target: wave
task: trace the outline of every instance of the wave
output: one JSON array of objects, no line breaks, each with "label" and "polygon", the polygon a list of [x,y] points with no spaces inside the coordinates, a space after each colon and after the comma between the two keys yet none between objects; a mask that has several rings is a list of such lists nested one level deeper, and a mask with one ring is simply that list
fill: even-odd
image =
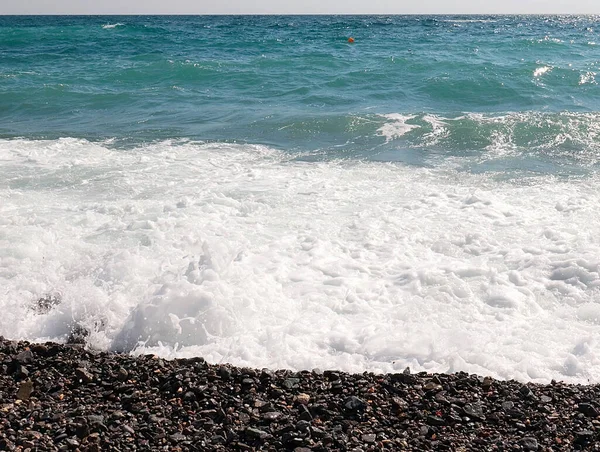
[{"label": "wave", "polygon": [[122,23],[117,23],[113,24],[106,24],[102,25],[102,28],[105,29],[113,29],[118,27],[122,27],[126,26]]},{"label": "wave", "polygon": [[440,22],[457,23],[495,23],[499,21],[496,19],[444,19]]},{"label": "wave", "polygon": [[[600,250],[596,214],[600,198],[597,177],[563,179],[540,175],[524,184],[456,171],[452,166],[429,168],[357,160],[299,161],[291,153],[264,146],[186,141],[163,141],[127,149],[116,149],[113,144],[75,139],[45,140],[0,140],[0,284],[4,289],[0,297],[0,334],[20,340],[66,339],[74,329],[89,331],[88,342],[92,347],[138,353],[149,352],[168,357],[201,355],[211,362],[229,362],[245,366],[303,369],[334,367],[350,371],[399,371],[408,365],[417,370],[453,372],[458,370],[526,381],[566,380],[576,382],[600,382],[599,350],[596,335],[600,310],[596,301],[600,279]],[[474,119],[429,118],[435,124]],[[483,122],[507,121],[485,117]]]},{"label": "wave", "polygon": [[515,112],[502,114],[469,113],[453,116],[429,114],[395,115],[382,115],[386,122],[377,129],[378,134],[384,136],[387,142],[405,148],[429,150],[447,157],[469,157],[486,160],[511,156],[514,164],[524,163],[528,160],[544,161],[550,165],[558,165],[569,164],[586,167],[597,165],[600,157],[600,113],[587,113],[565,112],[553,113],[531,112]]},{"label": "wave", "polygon": [[[117,133],[116,142],[128,147],[169,137],[183,137],[220,142],[237,142],[264,143],[282,149],[293,158],[315,161],[320,160],[351,159],[401,162],[424,166],[445,165],[452,161],[466,170],[522,173],[537,172],[552,174],[581,174],[596,170],[600,162],[600,112],[517,112],[495,113],[465,112],[450,114],[423,112],[333,114],[311,116],[271,115],[258,119],[254,117],[248,118],[244,111],[224,110],[209,123],[201,123],[193,116],[199,111],[194,104],[172,111],[169,124],[162,124],[159,119],[133,116],[126,118],[136,126],[119,122],[110,129]],[[103,135],[94,136],[90,132],[96,123],[111,124],[109,105],[127,100],[131,104],[137,102],[136,98],[124,93],[108,93],[97,97],[93,105],[98,113],[92,118],[80,117],[74,126],[81,130],[80,136],[97,139],[110,138]],[[47,121],[49,131],[41,131],[39,135],[52,137],[61,134],[59,125],[50,117]],[[59,99],[69,87],[46,87]],[[187,95],[187,91],[179,85],[172,85],[172,96]],[[580,82],[594,85],[594,74],[589,74]]]}]

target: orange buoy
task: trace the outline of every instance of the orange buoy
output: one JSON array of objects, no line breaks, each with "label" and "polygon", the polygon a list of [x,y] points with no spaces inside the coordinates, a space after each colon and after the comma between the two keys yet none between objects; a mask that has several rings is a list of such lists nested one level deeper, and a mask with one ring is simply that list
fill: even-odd
[{"label": "orange buoy", "polygon": [[349,43],[354,43],[354,41],[355,41],[353,37],[349,37],[348,40]]}]

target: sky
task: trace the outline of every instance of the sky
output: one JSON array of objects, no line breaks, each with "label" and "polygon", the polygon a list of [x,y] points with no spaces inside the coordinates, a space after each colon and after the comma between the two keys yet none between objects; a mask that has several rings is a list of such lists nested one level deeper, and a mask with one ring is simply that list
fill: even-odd
[{"label": "sky", "polygon": [[0,0],[0,14],[454,14],[520,14],[531,13],[550,14],[554,13],[573,14],[600,13],[600,0],[405,0],[306,0],[291,2],[277,0],[98,0]]}]

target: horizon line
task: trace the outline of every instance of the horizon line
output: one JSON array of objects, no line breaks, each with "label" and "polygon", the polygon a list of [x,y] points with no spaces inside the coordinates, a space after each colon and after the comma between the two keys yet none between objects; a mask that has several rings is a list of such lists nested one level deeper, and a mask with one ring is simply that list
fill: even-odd
[{"label": "horizon line", "polygon": [[600,12],[592,13],[568,13],[548,12],[508,13],[460,13],[456,12],[440,13],[412,13],[84,13],[38,13],[34,14],[28,13],[0,13],[0,17],[63,17],[67,16],[80,17],[87,17],[142,16],[148,17],[155,16],[180,16],[207,17],[211,16],[215,17],[234,16],[286,16],[290,17],[313,16],[507,16],[600,16]]}]

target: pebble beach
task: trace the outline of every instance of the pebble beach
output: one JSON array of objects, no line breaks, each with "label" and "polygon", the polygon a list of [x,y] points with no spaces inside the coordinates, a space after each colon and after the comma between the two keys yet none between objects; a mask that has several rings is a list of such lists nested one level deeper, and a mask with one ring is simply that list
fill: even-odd
[{"label": "pebble beach", "polygon": [[167,360],[151,355],[134,356],[89,350],[82,344],[33,343],[12,341],[2,338],[0,342],[0,449],[14,451],[121,451],[126,450],[229,451],[288,450],[298,452],[339,450],[348,451],[442,450],[463,451],[533,451],[600,450],[599,387],[595,385],[571,385],[553,381],[548,385],[499,380],[465,373],[445,374],[412,373],[410,369],[394,374],[349,374],[333,370],[291,371],[246,368],[209,364],[202,358]]}]

